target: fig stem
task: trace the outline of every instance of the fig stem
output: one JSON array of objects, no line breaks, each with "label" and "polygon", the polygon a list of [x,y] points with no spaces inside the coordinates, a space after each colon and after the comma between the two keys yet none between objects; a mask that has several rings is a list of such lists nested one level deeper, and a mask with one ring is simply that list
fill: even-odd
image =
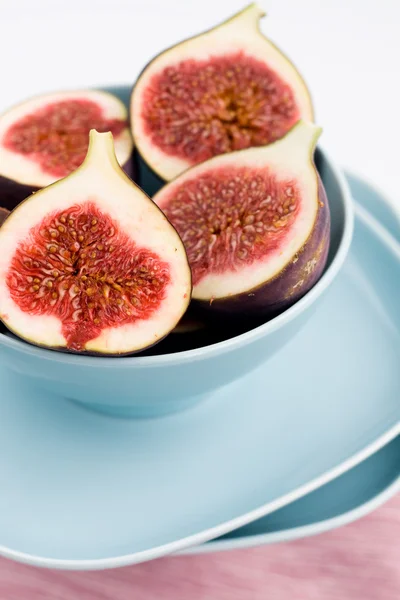
[{"label": "fig stem", "polygon": [[259,26],[258,25],[260,18],[266,16],[266,12],[261,8],[257,2],[253,2],[248,5],[242,10],[226,20],[225,25],[236,26],[237,24],[242,28],[244,23],[247,21],[248,26],[253,25]]},{"label": "fig stem", "polygon": [[87,167],[92,165],[98,168],[98,165],[110,164],[115,169],[120,167],[116,157],[113,136],[111,132],[99,132],[92,128],[89,133],[89,143],[87,153],[85,159],[80,167]]}]

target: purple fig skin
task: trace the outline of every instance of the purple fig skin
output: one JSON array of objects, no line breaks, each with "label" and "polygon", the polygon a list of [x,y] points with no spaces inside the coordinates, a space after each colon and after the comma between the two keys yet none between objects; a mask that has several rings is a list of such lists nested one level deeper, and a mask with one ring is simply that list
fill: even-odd
[{"label": "purple fig skin", "polygon": [[164,186],[166,182],[158,176],[144,160],[138,151],[134,148],[134,162],[136,182],[151,198]]},{"label": "purple fig skin", "polygon": [[7,209],[2,207],[0,207],[0,227],[4,222],[10,213],[11,212]]},{"label": "purple fig skin", "polygon": [[330,242],[330,211],[327,196],[321,180],[318,175],[318,212],[312,232],[296,256],[297,260],[290,262],[276,277],[264,284],[240,294],[210,301],[194,300],[202,310],[220,315],[247,318],[273,318],[294,304],[312,288],[321,276],[326,265]]},{"label": "purple fig skin", "polygon": [[[2,207],[0,207],[0,228],[4,222],[10,213],[11,212],[7,209]],[[6,328],[0,320],[0,334],[4,333],[6,332]]]},{"label": "purple fig skin", "polygon": [[11,211],[22,201],[40,188],[26,185],[0,175],[0,203],[6,208]]},{"label": "purple fig skin", "polygon": [[207,326],[207,323],[196,314],[193,310],[192,305],[189,305],[188,309],[179,322],[171,332],[173,334],[182,334],[193,333],[204,330]]},{"label": "purple fig skin", "polygon": [[[0,205],[11,211],[19,204],[33,193],[42,188],[39,187],[31,186],[20,183],[17,181],[0,175]],[[133,152],[132,154],[122,167],[126,174],[133,180],[135,176],[135,165],[133,156]]]}]

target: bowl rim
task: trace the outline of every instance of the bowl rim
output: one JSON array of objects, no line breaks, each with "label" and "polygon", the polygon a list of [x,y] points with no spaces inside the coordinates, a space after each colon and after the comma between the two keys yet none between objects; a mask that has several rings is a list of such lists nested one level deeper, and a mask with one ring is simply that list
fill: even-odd
[{"label": "bowl rim", "polygon": [[345,177],[344,172],[323,145],[318,144],[318,151],[329,165],[340,188],[344,212],[343,232],[339,244],[338,249],[332,261],[323,274],[310,290],[298,301],[279,315],[264,323],[248,331],[228,339],[198,348],[179,352],[147,356],[117,356],[113,357],[70,354],[36,346],[18,338],[14,339],[0,333],[0,345],[27,354],[36,356],[42,359],[70,365],[77,365],[85,367],[122,368],[150,368],[158,366],[171,366],[215,357],[245,346],[271,334],[281,327],[291,322],[314,303],[317,298],[329,287],[341,269],[350,249],[353,236],[355,219],[353,201],[349,185]]}]

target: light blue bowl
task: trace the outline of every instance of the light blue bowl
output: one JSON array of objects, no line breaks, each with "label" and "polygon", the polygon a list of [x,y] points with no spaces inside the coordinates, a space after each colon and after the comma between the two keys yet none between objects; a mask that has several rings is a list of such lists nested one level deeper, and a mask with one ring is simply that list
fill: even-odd
[{"label": "light blue bowl", "polygon": [[321,297],[325,293],[340,270],[348,253],[353,233],[353,210],[350,192],[344,176],[323,151],[318,148],[316,156],[317,165],[328,195],[331,211],[331,244],[327,267],[323,275],[314,287],[298,302],[279,316],[251,330],[226,340],[186,351],[156,355],[119,358],[90,357],[65,354],[36,347],[18,339],[10,334],[0,334],[0,356],[2,363],[27,380],[32,387],[49,391],[61,398],[69,399],[108,414],[139,417],[158,416],[182,410],[207,397],[215,390],[245,375],[266,361],[287,343],[307,322],[316,308]]}]

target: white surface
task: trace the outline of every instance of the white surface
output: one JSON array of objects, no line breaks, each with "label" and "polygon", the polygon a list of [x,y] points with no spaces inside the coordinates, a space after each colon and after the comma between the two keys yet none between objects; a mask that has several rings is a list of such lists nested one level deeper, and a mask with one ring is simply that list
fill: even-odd
[{"label": "white surface", "polygon": [[[400,20],[400,2],[393,0],[260,0],[260,5],[269,13],[262,21],[262,29],[296,64],[305,78],[313,95],[318,123],[324,129],[321,141],[337,161],[371,180],[392,197],[400,215],[399,167],[400,163],[399,139],[400,129],[400,80],[399,73],[400,39],[398,32]],[[0,0],[0,52],[2,67],[0,94],[0,110],[33,94],[64,88],[112,83],[133,83],[140,70],[152,56],[178,41],[212,26],[247,4],[248,0],[96,0]]]}]

